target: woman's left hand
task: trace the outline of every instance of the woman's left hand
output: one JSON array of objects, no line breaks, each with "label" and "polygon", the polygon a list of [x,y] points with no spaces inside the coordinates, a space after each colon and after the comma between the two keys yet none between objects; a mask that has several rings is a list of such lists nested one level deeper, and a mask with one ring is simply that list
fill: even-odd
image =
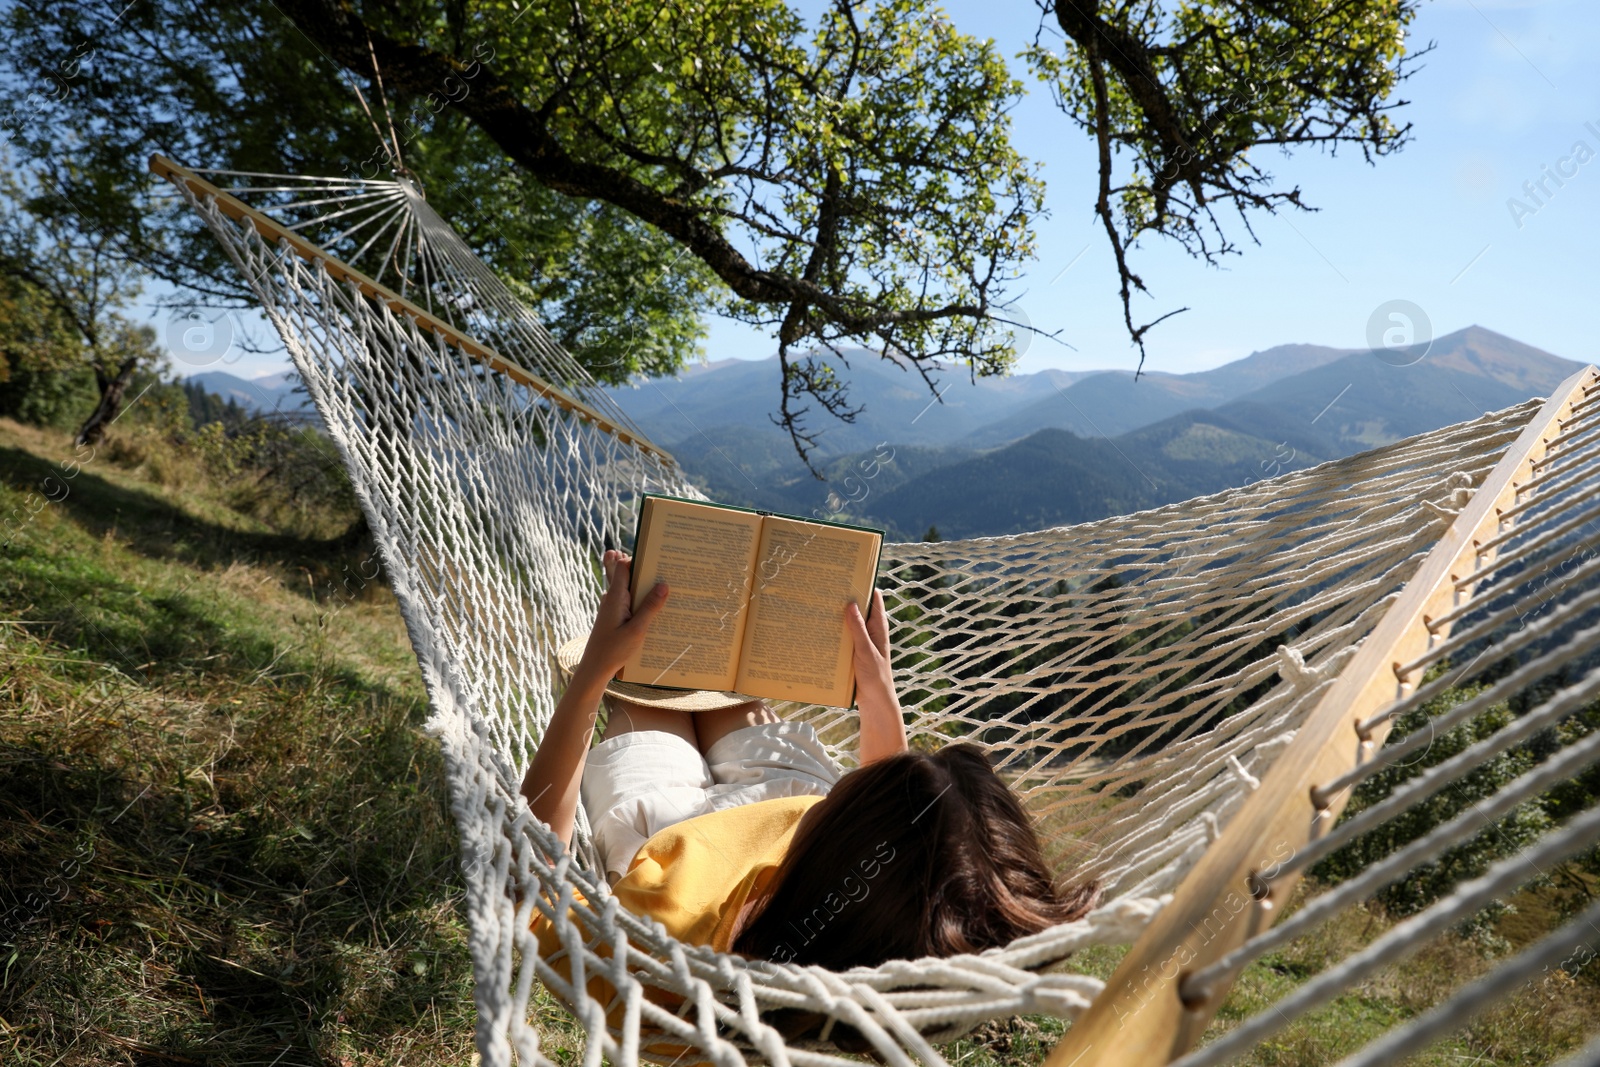
[{"label": "woman's left hand", "polygon": [[874,589],[868,615],[865,619],[853,601],[846,608],[846,624],[854,642],[853,668],[860,721],[859,759],[863,766],[889,755],[904,751],[908,748],[902,711],[895,691],[891,661],[888,622],[881,592]]}]

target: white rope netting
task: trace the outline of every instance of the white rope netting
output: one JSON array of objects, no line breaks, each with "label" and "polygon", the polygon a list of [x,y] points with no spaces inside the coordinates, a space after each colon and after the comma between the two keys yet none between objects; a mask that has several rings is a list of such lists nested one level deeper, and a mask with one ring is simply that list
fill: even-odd
[{"label": "white rope netting", "polygon": [[[1420,836],[1394,850],[1186,980],[1191,994],[1316,928],[1346,909],[1475,840],[1503,835],[1502,821],[1600,764],[1600,382],[1591,370],[1576,390],[1570,414],[1549,428],[1545,456],[1525,462],[1512,506],[1498,510],[1487,536],[1472,540],[1471,563],[1449,579],[1459,603],[1425,621],[1432,638],[1424,654],[1392,666],[1396,678],[1422,680],[1414,689],[1356,725],[1356,736],[1429,707],[1440,709],[1341,776],[1319,784],[1313,796],[1335,797],[1390,769],[1420,762],[1447,732],[1490,715],[1508,720],[1460,751],[1400,782],[1386,795],[1299,850],[1273,877],[1293,876],[1454,787],[1475,771],[1515,750],[1533,765]],[[1567,813],[1531,842],[1456,886],[1440,899],[1205,1047],[1179,1060],[1181,1067],[1229,1064],[1285,1027],[1525,887],[1600,843],[1600,806]],[[1600,906],[1591,905],[1428,1012],[1405,1023],[1341,1064],[1377,1067],[1421,1051],[1495,1004],[1530,989],[1531,980],[1577,958],[1579,970],[1600,950]]]},{"label": "white rope netting", "polygon": [[[1060,871],[1101,880],[1105,903],[1086,918],[977,956],[891,963],[844,973],[736,958],[672,941],[656,923],[621,910],[598,874],[582,813],[572,856],[531,816],[517,788],[555,703],[554,647],[588,629],[599,594],[598,553],[628,543],[639,493],[699,495],[407,182],[362,182],[203,172],[232,187],[219,194],[178,174],[173,183],[214,232],[278,331],[351,475],[421,665],[460,832],[483,1062],[547,1063],[526,1009],[536,979],[568,1004],[588,1035],[584,1061],[850,1064],[840,1050],[868,1050],[891,1064],[944,1063],[935,1046],[986,1020],[1030,1012],[1074,1018],[1091,1004],[1103,983],[1053,966],[1083,946],[1132,942],[1268,769],[1319,696],[1540,405],[1533,402],[1320,467],[1137,515],[1011,537],[886,546],[880,579],[894,620],[895,663],[913,745],[979,740],[1030,804]],[[839,709],[787,708],[813,722],[842,765],[854,765],[855,716]],[[551,920],[563,949],[542,959],[529,927],[537,911]],[[250,221],[233,193],[284,221]]]}]

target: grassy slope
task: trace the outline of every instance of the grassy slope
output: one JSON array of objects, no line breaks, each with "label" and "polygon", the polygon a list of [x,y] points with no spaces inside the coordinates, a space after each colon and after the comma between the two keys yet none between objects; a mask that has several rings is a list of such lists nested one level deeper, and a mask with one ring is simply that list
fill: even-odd
[{"label": "grassy slope", "polygon": [[[437,747],[419,730],[425,703],[393,601],[378,581],[330,595],[328,582],[371,569],[358,549],[285,535],[224,505],[241,494],[160,453],[107,449],[68,481],[44,482],[72,454],[63,437],[0,421],[0,770],[0,1058],[6,1064],[464,1064],[472,1061],[470,967],[456,901],[461,890]],[[1254,1064],[1327,1063],[1488,965],[1469,945],[1449,943],[1349,994],[1256,1052]],[[1600,1017],[1593,963],[1581,977],[1550,976],[1423,1062],[1541,1063],[1578,1040],[1583,1019]],[[1250,968],[1218,1026],[1226,1026],[1388,925],[1358,908],[1314,940]],[[1050,1019],[993,1024],[948,1052],[962,1067],[1039,1063],[1061,1025]],[[534,1005],[551,1054],[575,1062],[575,1027],[541,994]],[[1076,961],[1087,972],[1108,975],[1119,953],[1097,949]]]},{"label": "grassy slope", "polygon": [[[437,747],[420,731],[424,699],[394,602],[379,581],[329,595],[328,582],[373,569],[358,550],[283,536],[218,503],[219,491],[169,461],[154,484],[150,462],[130,471],[104,450],[69,480],[42,482],[72,452],[61,436],[0,422],[0,548],[0,913],[0,1061],[8,1064],[197,1063],[321,1064],[471,1062],[473,1009],[465,931],[455,905],[461,886]],[[555,1049],[571,1045],[566,1019],[542,1001]]]}]

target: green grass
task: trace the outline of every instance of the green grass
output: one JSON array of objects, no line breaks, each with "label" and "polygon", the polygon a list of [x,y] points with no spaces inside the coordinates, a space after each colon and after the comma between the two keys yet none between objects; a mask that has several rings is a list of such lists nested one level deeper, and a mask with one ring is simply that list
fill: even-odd
[{"label": "green grass", "polygon": [[[40,483],[73,455],[64,437],[0,421],[0,870],[0,1063],[34,1065],[469,1065],[474,1015],[456,846],[437,746],[421,732],[425,699],[394,602],[380,580],[338,592],[349,569],[372,574],[365,549],[335,536],[350,516],[295,516],[214,481],[188,456],[137,437],[101,451],[45,503]],[[1256,1050],[1248,1064],[1327,1064],[1491,966],[1472,943],[1448,940],[1346,995]],[[1577,976],[1548,976],[1417,1062],[1435,1064],[1540,1064],[1578,1043],[1583,1024],[1600,1016],[1594,963]],[[1249,968],[1211,1031],[1219,1033],[1389,927],[1383,915],[1356,908],[1310,938]],[[946,1051],[960,1067],[1039,1064],[1064,1027],[1058,1019],[1028,1018],[990,1024]],[[532,1006],[550,1055],[576,1064],[582,1048],[573,1022],[540,991]],[[1532,893],[1501,931],[1521,944],[1554,921]],[[1107,978],[1122,950],[1090,949],[1071,962],[1075,969]]]},{"label": "green grass", "polygon": [[[1336,1062],[1399,1023],[1425,1012],[1463,984],[1489,971],[1497,962],[1480,944],[1463,938],[1445,938],[1427,945],[1415,956],[1384,970],[1257,1048],[1242,1064],[1270,1067]],[[1574,976],[1557,970],[1512,992],[1511,997],[1467,1027],[1406,1063],[1429,1067],[1464,1064],[1542,1065],[1579,1046],[1600,1017],[1600,969],[1591,963]],[[1217,1034],[1283,997],[1296,985],[1386,933],[1394,924],[1379,910],[1372,906],[1350,908],[1317,931],[1246,969],[1211,1030]],[[1521,899],[1530,904],[1541,898],[1533,892]],[[1302,902],[1307,896],[1304,888],[1297,895]]]},{"label": "green grass", "polygon": [[[1306,1067],[1336,1063],[1397,1025],[1428,1010],[1461,985],[1489,971],[1497,962],[1477,944],[1462,938],[1445,938],[1425,946],[1417,955],[1383,971],[1254,1048],[1238,1067]],[[1557,969],[1529,983],[1461,1031],[1406,1062],[1411,1067],[1532,1067],[1547,1064],[1580,1046],[1600,1019],[1600,961],[1590,959],[1575,975]],[[1357,906],[1245,969],[1206,1035],[1208,1042],[1281,999],[1306,979],[1372,942],[1395,924],[1375,907]],[[1033,1018],[988,1024],[946,1052],[958,1067],[999,1067],[1039,1063],[1066,1026],[1057,1019]],[[1537,890],[1519,894],[1501,930],[1516,949],[1548,931],[1558,916],[1545,910],[1549,896]],[[1074,971],[1109,979],[1125,950],[1101,947],[1084,951],[1073,962]],[[1316,890],[1301,886],[1296,896],[1296,908]]]}]

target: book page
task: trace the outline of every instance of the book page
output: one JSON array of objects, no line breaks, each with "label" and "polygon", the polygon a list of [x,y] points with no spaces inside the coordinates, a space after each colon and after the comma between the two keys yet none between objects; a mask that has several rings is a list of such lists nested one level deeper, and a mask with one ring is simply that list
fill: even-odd
[{"label": "book page", "polygon": [[626,665],[619,676],[625,682],[673,687],[729,690],[734,685],[762,519],[759,514],[698,503],[650,497],[644,502],[633,568],[632,597],[636,608],[659,579],[669,584],[669,596],[637,657]]},{"label": "book page", "polygon": [[853,645],[845,623],[845,606],[853,600],[864,612],[869,609],[881,538],[875,531],[851,529],[768,516],[764,523],[737,689],[753,695],[847,708],[853,700]]}]

